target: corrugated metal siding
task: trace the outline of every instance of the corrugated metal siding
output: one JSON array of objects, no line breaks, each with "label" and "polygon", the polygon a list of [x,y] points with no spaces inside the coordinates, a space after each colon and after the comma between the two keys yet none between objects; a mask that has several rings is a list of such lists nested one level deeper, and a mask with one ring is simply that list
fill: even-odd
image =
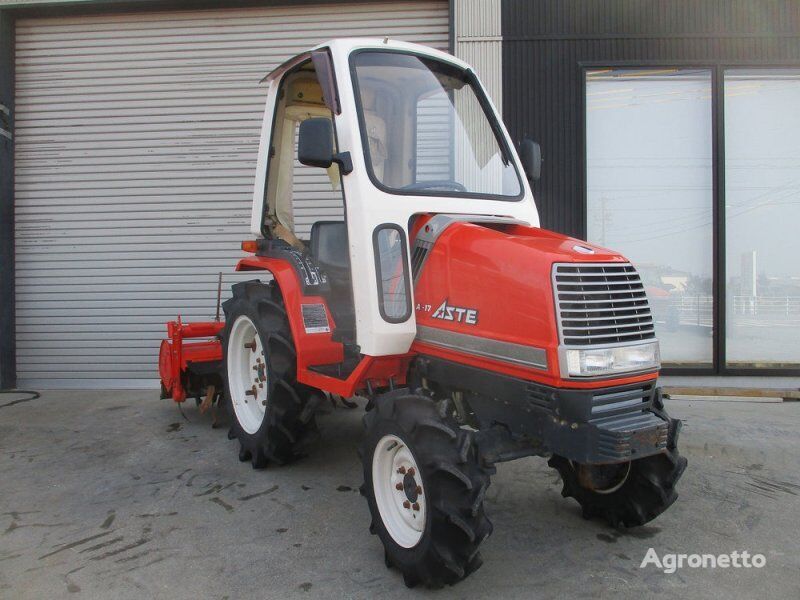
[{"label": "corrugated metal siding", "polygon": [[453,126],[450,105],[448,101],[439,96],[420,101],[417,106],[416,159],[416,169],[417,181],[452,179],[451,166],[451,146],[448,142],[452,133]]},{"label": "corrugated metal siding", "polygon": [[346,36],[385,36],[448,48],[448,8],[446,2],[389,2],[373,4],[130,14],[18,20],[16,44],[16,250],[17,366],[20,385],[87,387],[135,387],[155,384],[158,343],[164,332],[164,322],[180,312],[185,319],[206,319],[214,315],[217,272],[225,272],[224,291],[228,296],[240,241],[248,236],[250,204],[265,89],[257,84],[261,77],[286,58],[328,38]]},{"label": "corrugated metal siding", "polygon": [[[501,0],[455,0],[453,5],[455,29],[455,54],[472,66],[501,115],[503,103],[501,15]],[[456,167],[455,178],[468,186],[481,187],[476,180],[487,175],[464,170],[465,166],[474,163],[470,157],[473,151],[472,144],[477,148],[491,148],[495,144],[494,135],[491,130],[483,129],[475,137],[470,144],[459,144],[464,156],[456,156]],[[469,102],[470,98],[461,96],[456,98],[456,107],[459,113],[466,115],[465,120],[479,121],[482,117],[482,109],[477,103]],[[501,188],[500,172],[493,174],[496,180],[494,184],[497,189]]]},{"label": "corrugated metal siding", "polygon": [[712,65],[744,61],[764,64],[788,61],[800,65],[800,3],[789,0],[685,0],[665,2],[661,0],[545,0],[502,0],[504,117],[515,140],[528,135],[542,144],[544,160],[541,180],[533,186],[543,226],[572,235],[583,236],[585,232],[583,131],[582,62],[601,63],[668,61],[678,65],[698,60]]},{"label": "corrugated metal siding", "polygon": [[499,111],[502,111],[503,101],[501,7],[501,0],[455,0],[454,6],[455,18],[455,54],[473,67]]}]

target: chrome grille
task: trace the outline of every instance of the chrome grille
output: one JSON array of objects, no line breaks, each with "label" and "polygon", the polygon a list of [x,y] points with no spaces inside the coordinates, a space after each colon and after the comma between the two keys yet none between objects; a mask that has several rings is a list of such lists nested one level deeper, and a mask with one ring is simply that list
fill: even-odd
[{"label": "chrome grille", "polygon": [[600,264],[596,263],[573,264],[556,264],[553,271],[554,287],[562,343],[566,345],[597,345],[621,343],[655,338],[653,319],[642,282],[634,267],[627,263]]}]

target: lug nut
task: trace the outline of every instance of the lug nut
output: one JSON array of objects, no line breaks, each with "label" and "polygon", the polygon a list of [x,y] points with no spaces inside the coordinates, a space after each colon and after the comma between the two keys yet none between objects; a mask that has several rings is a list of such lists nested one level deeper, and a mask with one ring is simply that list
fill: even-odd
[{"label": "lug nut", "polygon": [[416,488],[416,492],[418,495],[422,495],[422,490],[421,486],[418,485]]},{"label": "lug nut", "polygon": [[407,500],[403,502],[403,507],[407,509],[411,507],[409,500],[408,502]]},{"label": "lug nut", "polygon": [[413,503],[412,507],[414,511],[419,511],[420,509],[420,507],[418,503],[416,502],[414,503]]},{"label": "lug nut", "polygon": [[401,465],[401,467],[397,469],[397,473],[401,474],[405,474],[406,472],[406,471],[405,467],[402,467]]},{"label": "lug nut", "polygon": [[403,483],[398,482],[395,486],[395,489],[399,491],[402,491],[404,488]]},{"label": "lug nut", "polygon": [[413,477],[415,475],[415,471],[414,467],[410,467],[408,470],[408,474]]}]

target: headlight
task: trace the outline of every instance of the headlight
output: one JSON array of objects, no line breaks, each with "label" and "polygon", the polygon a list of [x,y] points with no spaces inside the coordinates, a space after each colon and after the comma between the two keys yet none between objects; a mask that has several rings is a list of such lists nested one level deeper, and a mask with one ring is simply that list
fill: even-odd
[{"label": "headlight", "polygon": [[566,359],[567,369],[570,376],[595,376],[653,369],[660,367],[660,354],[658,342],[654,341],[643,344],[608,348],[566,349]]}]

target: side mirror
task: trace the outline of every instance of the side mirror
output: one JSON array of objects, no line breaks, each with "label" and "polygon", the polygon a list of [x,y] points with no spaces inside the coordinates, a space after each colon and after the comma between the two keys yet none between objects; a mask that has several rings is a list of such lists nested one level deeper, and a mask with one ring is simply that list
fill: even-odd
[{"label": "side mirror", "polygon": [[307,166],[318,167],[326,169],[330,167],[334,160],[333,141],[333,130],[331,120],[326,118],[310,118],[300,123],[298,141],[298,159],[300,163]]},{"label": "side mirror", "polygon": [[349,174],[353,169],[352,162],[349,152],[334,153],[333,138],[333,125],[331,119],[318,117],[308,119],[300,123],[298,138],[298,161],[303,165],[327,169],[334,163],[338,164],[343,175]]},{"label": "side mirror", "polygon": [[542,158],[540,145],[536,142],[529,138],[526,138],[521,142],[519,155],[524,170],[529,181],[538,180],[541,176],[541,172]]}]

